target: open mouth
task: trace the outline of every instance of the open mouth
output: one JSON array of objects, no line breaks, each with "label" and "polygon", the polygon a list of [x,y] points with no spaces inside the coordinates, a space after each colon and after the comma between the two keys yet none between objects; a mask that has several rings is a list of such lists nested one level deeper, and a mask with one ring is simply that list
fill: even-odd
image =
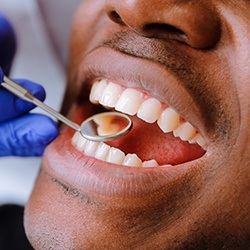
[{"label": "open mouth", "polygon": [[174,165],[180,164],[200,158],[205,154],[207,147],[206,142],[197,129],[173,109],[144,91],[129,87],[125,87],[110,80],[105,78],[98,78],[92,82],[89,97],[90,102],[95,105],[101,106],[108,110],[115,110],[131,116],[133,123],[133,129],[129,134],[120,139],[109,142],[96,142],[87,140],[82,137],[79,132],[75,133],[72,139],[72,144],[77,150],[90,157],[109,163],[132,167],[154,167]]},{"label": "open mouth", "polygon": [[113,141],[103,142],[95,142],[86,140],[78,133],[73,134],[73,130],[65,126],[61,126],[61,133],[56,140],[47,147],[42,162],[42,169],[59,182],[76,189],[80,192],[88,195],[92,194],[119,197],[143,197],[148,194],[167,187],[186,178],[189,172],[191,177],[198,172],[207,160],[210,147],[210,137],[203,110],[205,103],[200,103],[196,97],[196,93],[192,93],[188,87],[188,83],[160,64],[147,60],[127,55],[109,48],[104,47],[96,49],[85,55],[72,77],[69,86],[69,93],[64,111],[70,119],[78,124],[94,114],[109,110],[124,113],[130,116],[134,125],[129,133],[122,137]]}]

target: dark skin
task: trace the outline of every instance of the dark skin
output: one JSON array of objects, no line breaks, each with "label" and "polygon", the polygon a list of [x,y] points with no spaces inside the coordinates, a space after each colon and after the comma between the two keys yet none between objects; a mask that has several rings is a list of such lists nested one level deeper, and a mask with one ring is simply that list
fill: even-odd
[{"label": "dark skin", "polygon": [[[249,12],[250,2],[246,0],[175,1],[139,0],[128,1],[108,0],[87,0],[78,8],[72,30],[70,53],[68,85],[62,111],[69,117],[79,123],[91,114],[96,112],[96,107],[88,103],[88,86],[95,78],[102,77],[116,81],[144,92],[173,107],[197,128],[206,140],[208,146],[205,154],[193,161],[188,161],[170,168],[164,167],[143,169],[131,168],[103,162],[78,152],[71,144],[72,130],[62,126],[60,135],[47,149],[43,158],[42,168],[25,212],[25,225],[27,236],[35,249],[249,249],[249,199],[250,133],[248,127],[250,123],[250,90],[249,55],[250,41]],[[155,143],[161,144],[161,140],[156,138]],[[143,141],[142,146],[151,143]]]}]

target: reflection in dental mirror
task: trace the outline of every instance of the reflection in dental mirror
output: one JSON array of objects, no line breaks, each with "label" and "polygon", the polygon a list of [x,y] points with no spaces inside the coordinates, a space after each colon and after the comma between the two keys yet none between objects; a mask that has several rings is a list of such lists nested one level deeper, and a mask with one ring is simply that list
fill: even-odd
[{"label": "reflection in dental mirror", "polygon": [[81,125],[81,127],[80,132],[83,137],[89,140],[96,141],[108,141],[116,139],[126,134],[131,130],[132,126],[132,122],[130,118],[126,115],[121,113],[115,112],[107,112],[103,113],[100,113],[90,117],[84,121]]}]

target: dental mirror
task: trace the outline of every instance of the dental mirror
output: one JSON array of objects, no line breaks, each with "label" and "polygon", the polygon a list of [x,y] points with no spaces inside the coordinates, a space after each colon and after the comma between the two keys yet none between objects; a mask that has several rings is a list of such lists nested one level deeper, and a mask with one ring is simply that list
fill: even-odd
[{"label": "dental mirror", "polygon": [[126,134],[131,130],[132,126],[132,122],[130,118],[126,115],[121,113],[115,112],[103,112],[105,113],[100,113],[92,116],[87,119],[82,123],[80,127],[81,127],[80,132],[83,137],[89,140],[96,141],[107,141],[116,139]]},{"label": "dental mirror", "polygon": [[115,112],[106,112],[97,114],[86,119],[80,126],[77,124],[71,121],[64,116],[45,104],[35,97],[26,89],[21,86],[12,80],[5,76],[4,77],[3,81],[0,85],[15,95],[24,100],[32,103],[41,108],[62,122],[79,132],[85,138],[89,140],[96,141],[108,141],[116,139],[122,137],[130,131],[132,127],[132,122],[130,118],[126,115],[121,113]]}]

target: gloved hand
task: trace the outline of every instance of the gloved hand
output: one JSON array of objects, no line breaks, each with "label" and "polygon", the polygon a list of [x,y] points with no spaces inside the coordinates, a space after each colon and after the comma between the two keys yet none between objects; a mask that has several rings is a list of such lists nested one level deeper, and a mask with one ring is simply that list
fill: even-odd
[{"label": "gloved hand", "polygon": [[[39,114],[28,114],[29,111],[35,107],[33,104],[20,99],[1,87],[0,88],[0,156],[7,156],[11,155],[18,156],[41,156],[45,148],[58,134],[57,125],[53,120],[46,116]],[[45,90],[39,85],[27,80],[15,80],[20,84],[29,90],[34,96],[43,101],[45,97]],[[0,67],[0,80],[2,83],[3,77],[3,73]]]},{"label": "gloved hand", "polygon": [[7,19],[2,15],[0,13],[0,64],[6,76],[7,74],[8,76],[10,69],[11,65],[16,49],[16,40],[14,31],[11,25]]},{"label": "gloved hand", "polygon": [[[28,102],[22,100],[16,97],[0,86],[0,156],[14,155],[17,156],[38,156],[42,154],[47,144],[57,136],[58,132],[55,122],[43,115],[33,114],[28,114],[29,111],[34,108],[34,105]],[[0,67],[0,83],[2,82],[4,73],[8,76],[16,48],[16,43],[15,34],[11,25],[5,17],[0,14],[0,65],[2,69]],[[45,96],[44,90],[41,86],[26,80],[20,80],[19,83],[25,87],[40,100],[44,100]]]}]

